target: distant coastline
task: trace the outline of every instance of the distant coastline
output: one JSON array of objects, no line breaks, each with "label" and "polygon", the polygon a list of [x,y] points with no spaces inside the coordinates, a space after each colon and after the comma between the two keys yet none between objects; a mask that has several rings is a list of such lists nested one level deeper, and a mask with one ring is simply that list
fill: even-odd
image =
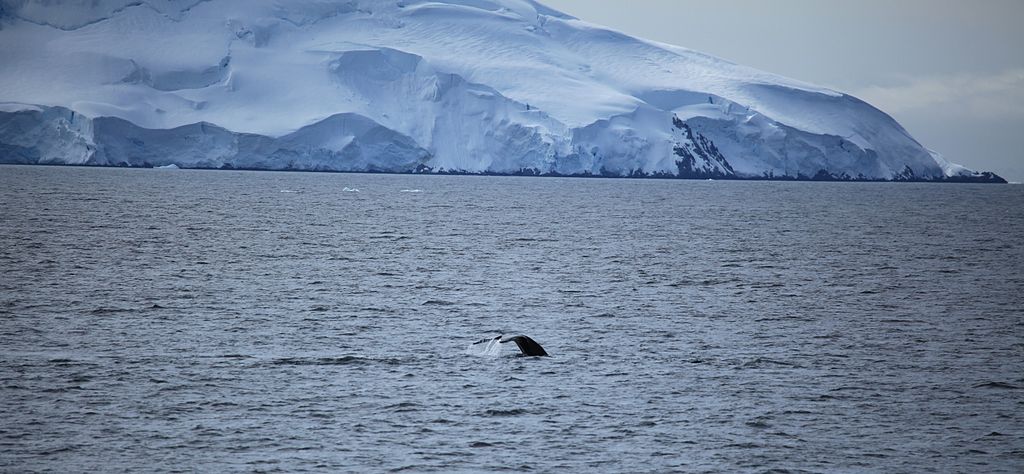
[{"label": "distant coastline", "polygon": [[259,168],[224,166],[218,167],[188,167],[178,165],[175,169],[166,166],[74,164],[56,163],[19,163],[3,162],[0,157],[0,166],[31,166],[89,168],[186,170],[309,173],[443,176],[478,176],[501,177],[623,179],[683,180],[688,181],[763,181],[786,182],[831,182],[854,183],[945,183],[968,184],[1022,184],[1017,182],[1010,182],[993,172],[981,172],[973,176],[957,176],[938,178],[904,177],[897,179],[876,179],[845,177],[837,177],[825,171],[812,177],[801,174],[797,176],[689,176],[666,173],[657,173],[637,172],[629,175],[603,174],[572,174],[546,173],[535,170],[522,170],[516,173],[474,172],[451,170],[426,170],[422,169],[405,171],[312,169],[290,168]]}]

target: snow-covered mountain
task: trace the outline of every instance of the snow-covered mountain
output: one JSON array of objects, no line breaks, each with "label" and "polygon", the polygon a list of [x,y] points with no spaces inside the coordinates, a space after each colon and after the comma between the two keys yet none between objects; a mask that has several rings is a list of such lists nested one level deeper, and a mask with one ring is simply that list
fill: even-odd
[{"label": "snow-covered mountain", "polygon": [[997,179],[950,163],[922,146],[888,115],[854,97],[732,63],[691,50],[635,38],[579,20],[527,0],[0,0],[0,162],[356,171],[755,178],[880,179]]}]

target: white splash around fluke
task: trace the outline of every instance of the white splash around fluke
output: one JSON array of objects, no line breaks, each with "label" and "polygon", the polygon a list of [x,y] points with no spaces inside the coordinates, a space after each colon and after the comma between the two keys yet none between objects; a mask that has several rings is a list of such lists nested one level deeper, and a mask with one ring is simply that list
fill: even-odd
[{"label": "white splash around fluke", "polygon": [[466,354],[483,357],[499,357],[503,353],[503,348],[499,341],[500,337],[501,336],[484,340],[469,344],[466,349]]}]

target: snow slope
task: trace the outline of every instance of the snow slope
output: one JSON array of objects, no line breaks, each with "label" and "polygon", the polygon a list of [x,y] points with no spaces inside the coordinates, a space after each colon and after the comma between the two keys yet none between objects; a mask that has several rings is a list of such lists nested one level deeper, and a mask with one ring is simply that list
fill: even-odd
[{"label": "snow slope", "polygon": [[680,176],[685,177],[814,177],[877,179],[935,179],[976,174],[925,149],[889,116],[854,97],[735,64],[691,50],[642,40],[575,19],[529,0],[0,0],[0,161],[140,166],[229,167],[284,169]]}]

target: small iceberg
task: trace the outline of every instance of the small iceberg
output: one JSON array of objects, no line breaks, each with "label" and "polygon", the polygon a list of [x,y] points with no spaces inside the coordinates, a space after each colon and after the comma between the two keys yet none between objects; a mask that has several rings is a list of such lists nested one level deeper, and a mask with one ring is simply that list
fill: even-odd
[{"label": "small iceberg", "polygon": [[177,165],[172,163],[167,165],[154,167],[156,169],[160,169],[177,170],[181,168]]},{"label": "small iceberg", "polygon": [[279,193],[298,193],[299,191],[292,190],[288,189],[283,189],[279,191],[281,192]]},{"label": "small iceberg", "polygon": [[422,193],[423,191],[424,190],[416,189],[403,189],[399,192],[406,193]]},{"label": "small iceberg", "polygon": [[360,192],[360,190],[356,188],[354,188],[344,187],[342,191],[345,192],[356,192],[356,193]]}]

